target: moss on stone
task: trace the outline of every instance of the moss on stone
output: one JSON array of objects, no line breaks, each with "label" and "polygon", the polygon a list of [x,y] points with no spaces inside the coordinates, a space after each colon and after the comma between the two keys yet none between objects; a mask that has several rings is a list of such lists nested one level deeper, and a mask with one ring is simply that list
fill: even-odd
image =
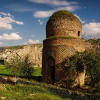
[{"label": "moss on stone", "polygon": [[76,18],[76,16],[75,16],[70,12],[66,10],[60,10],[56,12],[50,17],[50,20],[53,20],[61,18],[68,18],[73,19],[71,18]]},{"label": "moss on stone", "polygon": [[58,35],[54,36],[51,36],[45,39],[54,39],[58,38],[67,39],[77,39],[74,37],[67,36],[69,37],[66,36]]}]

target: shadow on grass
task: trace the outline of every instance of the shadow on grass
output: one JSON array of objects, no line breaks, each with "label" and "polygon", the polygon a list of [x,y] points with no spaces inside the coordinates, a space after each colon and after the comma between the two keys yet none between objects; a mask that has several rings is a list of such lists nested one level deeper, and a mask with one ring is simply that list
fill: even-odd
[{"label": "shadow on grass", "polygon": [[[25,78],[30,80],[30,79],[40,82],[42,82],[42,76],[34,76],[30,77],[22,76],[15,76],[21,78]],[[1,78],[2,76],[9,77],[15,77],[14,75],[2,74],[0,74]]]},{"label": "shadow on grass", "polygon": [[[5,84],[17,85],[18,84],[30,85],[39,86],[46,89],[52,93],[61,97],[65,99],[67,98],[71,98],[73,100],[100,100],[100,96],[94,94],[94,96],[92,93],[92,95],[88,93],[87,94],[85,93],[79,93],[76,89],[75,91],[59,88],[52,86],[54,85],[50,85],[46,84],[48,85],[42,83],[41,85],[41,83],[31,82],[26,80],[22,80],[22,78],[26,78],[24,77],[20,77],[21,79],[19,79],[15,82],[14,82],[10,80],[5,79],[2,77],[0,77],[0,81]],[[37,77],[36,75],[35,77],[31,77],[30,80],[33,79],[31,80],[36,80],[40,81],[41,80],[42,82],[42,77],[40,76]],[[12,75],[8,77],[14,77]]]}]

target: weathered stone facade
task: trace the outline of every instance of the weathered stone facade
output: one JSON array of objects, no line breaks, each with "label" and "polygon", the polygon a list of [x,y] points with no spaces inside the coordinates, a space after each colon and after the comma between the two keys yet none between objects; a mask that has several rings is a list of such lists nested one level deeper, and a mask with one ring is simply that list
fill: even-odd
[{"label": "weathered stone facade", "polygon": [[[67,58],[70,57],[76,53],[74,52],[82,52],[86,50],[86,47],[87,49],[89,45],[84,40],[80,39],[81,35],[82,27],[81,23],[77,17],[73,15],[71,20],[68,18],[63,18],[62,20],[63,12],[61,16],[54,20],[51,20],[53,15],[51,17],[47,23],[46,28],[46,40],[43,41],[43,55],[42,68],[43,80],[46,82],[51,83],[58,82],[62,80],[66,80],[68,73],[67,71],[63,69],[64,67],[64,63]],[[50,37],[55,36],[52,38]],[[72,19],[73,18],[74,16],[74,19]],[[71,30],[73,31],[70,31]]]}]

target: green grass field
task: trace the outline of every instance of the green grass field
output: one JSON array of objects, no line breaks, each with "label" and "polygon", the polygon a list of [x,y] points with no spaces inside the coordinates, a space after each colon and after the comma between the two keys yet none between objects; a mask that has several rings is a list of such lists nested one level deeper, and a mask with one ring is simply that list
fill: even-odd
[{"label": "green grass field", "polygon": [[[13,75],[10,69],[8,68],[4,65],[0,65],[0,75]],[[34,67],[34,71],[32,75],[35,76],[41,76],[41,67]],[[17,75],[20,75],[20,73],[17,73]]]},{"label": "green grass field", "polygon": [[[66,89],[65,89],[52,85],[41,82],[35,82],[37,81],[30,79],[32,80],[30,80],[23,78],[19,78],[16,84],[12,85],[14,84],[4,84],[0,82],[0,100],[83,100],[83,97],[85,96],[86,98],[90,97],[90,95],[94,96],[94,93],[90,94],[91,93],[84,93],[80,91],[74,90],[74,91]],[[0,77],[5,77],[5,75],[12,75],[11,72],[10,68],[9,70],[5,65],[0,65]],[[41,76],[41,68],[37,67],[34,68],[33,76]],[[96,98],[96,96],[98,96],[100,97],[100,94],[97,93],[95,97],[95,99],[92,100],[99,100],[98,97]],[[84,99],[85,100],[91,100],[89,99]]]},{"label": "green grass field", "polygon": [[[64,98],[60,97],[60,96],[55,94],[51,92],[47,89],[40,86],[24,85],[21,84],[17,85],[13,85],[15,86],[7,85],[5,86],[6,90],[2,91],[0,91],[0,95],[1,99],[2,97],[6,99],[7,100],[65,100]],[[65,99],[67,100],[71,100],[72,99]]]},{"label": "green grass field", "polygon": [[[66,99],[61,97],[55,93],[52,92],[48,89],[43,87],[43,86],[30,85],[20,84],[16,85],[12,85],[6,84],[8,85],[2,85],[4,89],[1,90],[0,88],[0,100],[70,100],[72,99],[67,99],[66,97]],[[33,83],[35,83],[34,81]]]},{"label": "green grass field", "polygon": [[[31,80],[23,79],[19,79],[22,81],[31,83],[33,83],[29,85],[21,83],[13,85],[9,84],[0,84],[0,100],[64,100],[66,99],[61,97],[55,93],[51,92],[48,88],[48,86],[49,86],[51,85],[46,85],[43,83],[39,83],[35,81]],[[12,75],[11,70],[4,65],[0,65],[0,77],[4,77],[5,75],[10,76],[8,75]],[[34,67],[33,77],[34,76],[41,76],[41,68],[37,67]],[[68,98],[68,100],[72,100],[70,99]]]}]

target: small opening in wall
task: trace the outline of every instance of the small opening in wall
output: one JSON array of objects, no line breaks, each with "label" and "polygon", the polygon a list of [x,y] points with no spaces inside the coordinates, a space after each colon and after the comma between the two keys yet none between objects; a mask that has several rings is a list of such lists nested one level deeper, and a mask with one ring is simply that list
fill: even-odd
[{"label": "small opening in wall", "polygon": [[80,36],[80,31],[78,31],[78,36]]}]

